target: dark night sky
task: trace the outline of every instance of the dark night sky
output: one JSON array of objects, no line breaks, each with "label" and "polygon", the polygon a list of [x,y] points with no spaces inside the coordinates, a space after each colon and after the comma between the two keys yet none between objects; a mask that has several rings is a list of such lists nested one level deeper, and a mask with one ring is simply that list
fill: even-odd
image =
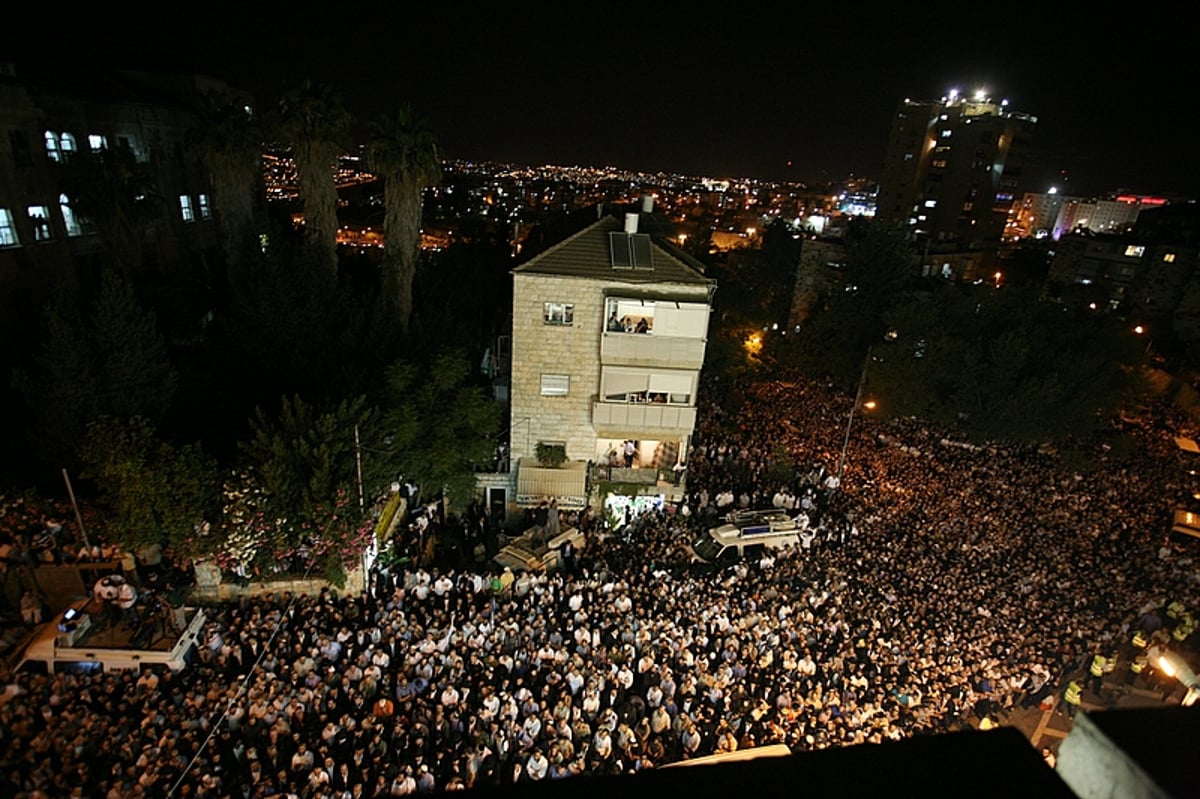
[{"label": "dark night sky", "polygon": [[190,6],[181,34],[169,32],[173,8],[148,17],[164,21],[154,34],[132,29],[108,33],[112,11],[90,22],[76,14],[34,32],[5,30],[2,48],[21,53],[66,54],[102,61],[202,69],[246,86],[268,99],[288,80],[305,77],[334,84],[362,119],[407,102],[432,122],[446,157],[537,164],[611,165],[639,170],[818,181],[852,174],[878,178],[892,112],[903,98],[928,99],[981,86],[1039,120],[1035,137],[1036,164],[1028,170],[1027,190],[1042,190],[1064,169],[1069,193],[1092,194],[1121,188],[1142,193],[1200,195],[1200,167],[1191,155],[1194,111],[1186,81],[1198,71],[1183,21],[1161,14],[1154,21],[1105,21],[1030,8],[1018,21],[1014,7],[991,6],[1005,18],[962,15],[952,20],[879,23],[864,6],[842,6],[835,12],[779,11],[729,4],[719,16],[695,4],[671,12],[655,6],[608,4],[513,5],[486,11],[452,1],[414,12],[410,4],[331,4],[318,13],[293,3],[276,16],[248,1],[219,17],[214,4]]}]

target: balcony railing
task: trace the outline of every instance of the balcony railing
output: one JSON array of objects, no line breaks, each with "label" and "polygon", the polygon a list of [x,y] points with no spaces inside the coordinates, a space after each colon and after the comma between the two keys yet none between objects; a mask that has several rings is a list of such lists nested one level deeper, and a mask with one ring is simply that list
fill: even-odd
[{"label": "balcony railing", "polygon": [[681,369],[699,369],[703,365],[706,342],[701,339],[660,336],[644,334],[604,333],[601,342],[601,362],[607,364],[657,366]]},{"label": "balcony railing", "polygon": [[689,434],[694,430],[696,421],[696,407],[653,403],[613,403],[597,401],[593,403],[593,425],[600,436],[623,437],[633,435],[646,438],[683,436]]}]

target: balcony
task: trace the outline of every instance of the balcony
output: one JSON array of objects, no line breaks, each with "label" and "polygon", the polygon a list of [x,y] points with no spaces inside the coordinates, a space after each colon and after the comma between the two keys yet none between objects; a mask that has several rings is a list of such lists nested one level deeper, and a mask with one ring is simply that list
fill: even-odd
[{"label": "balcony", "polygon": [[669,367],[680,369],[699,369],[703,366],[706,343],[703,339],[666,336],[657,336],[653,334],[617,333],[605,332],[601,341],[601,362],[605,364],[616,364]]},{"label": "balcony", "polygon": [[675,438],[688,435],[694,430],[696,421],[696,408],[691,406],[650,403],[614,403],[597,401],[593,403],[592,421],[598,436],[620,438],[630,436],[649,439],[664,438]]}]

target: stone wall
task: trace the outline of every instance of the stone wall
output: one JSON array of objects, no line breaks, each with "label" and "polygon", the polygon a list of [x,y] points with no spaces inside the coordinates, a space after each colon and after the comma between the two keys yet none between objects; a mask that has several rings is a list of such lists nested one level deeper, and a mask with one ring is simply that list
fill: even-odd
[{"label": "stone wall", "polygon": [[[511,462],[515,464],[523,457],[534,457],[538,441],[565,441],[568,460],[589,460],[595,445],[595,436],[591,421],[591,406],[598,392],[600,369],[599,345],[604,319],[603,285],[593,281],[535,274],[523,274],[514,277],[512,355]],[[573,325],[549,325],[544,323],[544,305],[548,301],[574,305]],[[541,397],[542,374],[568,375],[570,379],[568,396]]]}]

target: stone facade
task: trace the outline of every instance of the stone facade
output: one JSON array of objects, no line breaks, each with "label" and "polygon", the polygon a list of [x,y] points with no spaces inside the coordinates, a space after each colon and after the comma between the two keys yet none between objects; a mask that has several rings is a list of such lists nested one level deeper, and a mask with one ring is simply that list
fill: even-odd
[{"label": "stone facade", "polygon": [[[600,342],[604,320],[604,285],[581,279],[544,275],[528,275],[515,279],[513,297],[512,379],[512,461],[534,457],[537,442],[565,442],[568,460],[589,460],[595,445],[595,434],[591,421],[592,402],[597,398],[600,375]],[[543,313],[546,302],[573,304],[573,323],[569,325],[545,324]],[[541,396],[543,375],[564,375],[570,380],[566,396]]]},{"label": "stone facade", "polygon": [[[626,215],[625,222],[606,216],[514,269],[511,352],[510,449],[513,470],[528,473],[517,494],[562,493],[547,480],[544,490],[535,481],[537,444],[564,444],[569,462],[606,462],[611,448],[626,439],[638,442],[637,466],[670,468],[685,447],[694,427],[700,371],[703,365],[714,282],[704,277],[701,266],[660,236],[636,232],[638,218],[650,228],[655,221],[649,212]],[[608,327],[618,311],[628,324],[649,323],[646,331]]]}]

